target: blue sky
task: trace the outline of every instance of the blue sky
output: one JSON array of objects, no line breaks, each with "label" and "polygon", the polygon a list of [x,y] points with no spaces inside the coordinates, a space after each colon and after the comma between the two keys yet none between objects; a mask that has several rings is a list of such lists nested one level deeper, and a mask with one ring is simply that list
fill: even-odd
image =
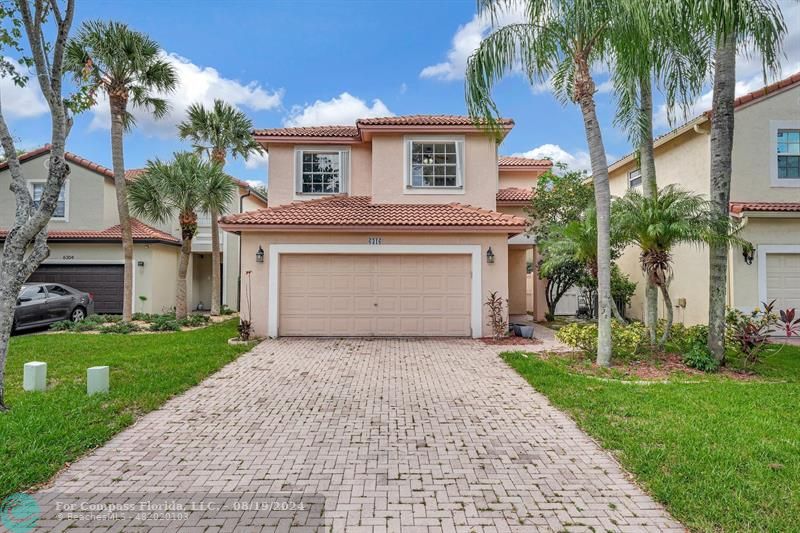
[{"label": "blue sky", "polygon": [[[157,40],[178,70],[182,86],[169,98],[173,110],[167,118],[157,122],[138,112],[138,127],[126,137],[126,167],[137,168],[153,157],[169,158],[174,151],[188,148],[175,135],[175,125],[181,120],[186,106],[195,101],[210,103],[216,96],[226,99],[247,113],[258,127],[353,122],[356,117],[422,113],[464,114],[463,64],[481,37],[489,30],[488,21],[476,15],[474,0],[424,1],[240,1],[78,0],[77,23],[94,18],[119,20]],[[581,118],[576,106],[559,104],[546,87],[531,88],[521,76],[510,76],[498,85],[494,95],[503,115],[514,118],[517,124],[500,151],[552,157],[581,167],[588,164]],[[33,86],[20,90],[1,80],[0,97],[19,146],[29,149],[49,141],[49,116]],[[107,108],[103,105],[77,118],[68,142],[68,149],[102,164],[111,166]],[[614,103],[599,74],[598,110],[610,158],[630,151],[625,134],[612,126]],[[783,75],[800,70],[799,4],[785,4],[790,33]],[[230,162],[226,170],[243,179],[262,182],[267,179],[266,161]],[[742,58],[739,65],[739,94],[761,86],[756,58]],[[696,110],[708,108],[709,94],[699,97]],[[655,120],[662,131],[668,127],[661,109]]]}]

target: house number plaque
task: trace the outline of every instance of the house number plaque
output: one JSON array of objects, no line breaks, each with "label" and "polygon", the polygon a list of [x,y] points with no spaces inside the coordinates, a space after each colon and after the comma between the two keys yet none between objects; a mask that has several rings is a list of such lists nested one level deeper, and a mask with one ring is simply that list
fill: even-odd
[{"label": "house number plaque", "polygon": [[382,237],[369,237],[367,242],[371,245],[381,245],[382,243]]}]

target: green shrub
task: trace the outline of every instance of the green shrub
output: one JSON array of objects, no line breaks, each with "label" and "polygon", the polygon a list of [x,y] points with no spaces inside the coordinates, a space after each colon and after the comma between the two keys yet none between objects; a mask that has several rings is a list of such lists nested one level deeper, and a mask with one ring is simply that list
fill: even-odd
[{"label": "green shrub", "polygon": [[116,323],[123,321],[121,315],[94,314],[96,315],[91,315],[85,318],[84,322],[95,324]]},{"label": "green shrub", "polygon": [[695,343],[683,356],[683,362],[689,367],[706,372],[714,372],[719,369],[719,364],[710,352],[704,342],[702,343]]},{"label": "green shrub", "polygon": [[137,312],[132,315],[132,320],[136,321],[147,322],[152,322],[153,319],[159,315],[149,313]]},{"label": "green shrub", "polygon": [[179,331],[181,327],[177,320],[173,316],[169,315],[159,315],[153,319],[149,326],[149,331]]},{"label": "green shrub", "polygon": [[[615,320],[612,323],[612,348],[613,356],[625,359],[634,357],[639,351],[646,339],[646,331],[644,325],[640,322],[633,322],[626,325]],[[559,340],[590,355],[595,355],[597,351],[597,324],[587,324],[571,323],[557,331],[556,336]]]},{"label": "green shrub", "polygon": [[49,329],[53,331],[70,331],[74,330],[75,323],[70,320],[63,320],[54,323],[50,325]]},{"label": "green shrub", "polygon": [[115,323],[103,326],[98,329],[101,333],[108,334],[127,334],[135,332],[140,331],[140,329],[137,325],[130,322],[124,322],[120,321]]},{"label": "green shrub", "polygon": [[235,313],[235,311],[225,305],[223,305],[220,310],[220,314],[224,316],[231,315]]},{"label": "green shrub", "polygon": [[76,332],[81,332],[94,331],[99,330],[102,326],[98,323],[93,322],[89,321],[82,321],[80,322],[74,323],[72,330]]},{"label": "green shrub", "polygon": [[204,315],[200,315],[194,314],[195,315],[190,315],[183,319],[179,321],[179,325],[186,327],[198,327],[206,325],[210,320],[208,316]]}]

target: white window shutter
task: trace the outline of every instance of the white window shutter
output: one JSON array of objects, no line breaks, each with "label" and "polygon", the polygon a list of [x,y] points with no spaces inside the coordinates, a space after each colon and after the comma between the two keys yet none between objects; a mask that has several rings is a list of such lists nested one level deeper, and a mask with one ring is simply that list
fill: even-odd
[{"label": "white window shutter", "polygon": [[456,148],[457,162],[457,185],[463,188],[464,184],[464,170],[465,166],[464,161],[464,141],[460,140],[455,143]]},{"label": "white window shutter", "polygon": [[296,193],[303,193],[302,185],[303,155],[303,150],[295,150],[295,189]]},{"label": "white window shutter", "polygon": [[340,180],[339,193],[349,193],[349,177],[350,164],[349,157],[349,151],[345,150],[339,151],[340,157]]}]

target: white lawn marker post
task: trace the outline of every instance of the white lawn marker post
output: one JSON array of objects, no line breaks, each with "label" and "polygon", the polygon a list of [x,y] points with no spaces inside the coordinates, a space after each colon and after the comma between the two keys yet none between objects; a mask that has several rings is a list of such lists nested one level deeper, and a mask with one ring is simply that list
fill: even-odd
[{"label": "white lawn marker post", "polygon": [[109,393],[109,367],[107,366],[88,367],[87,374],[87,394],[90,396],[97,393]]},{"label": "white lawn marker post", "polygon": [[29,362],[24,365],[23,389],[26,391],[46,391],[47,362]]}]

